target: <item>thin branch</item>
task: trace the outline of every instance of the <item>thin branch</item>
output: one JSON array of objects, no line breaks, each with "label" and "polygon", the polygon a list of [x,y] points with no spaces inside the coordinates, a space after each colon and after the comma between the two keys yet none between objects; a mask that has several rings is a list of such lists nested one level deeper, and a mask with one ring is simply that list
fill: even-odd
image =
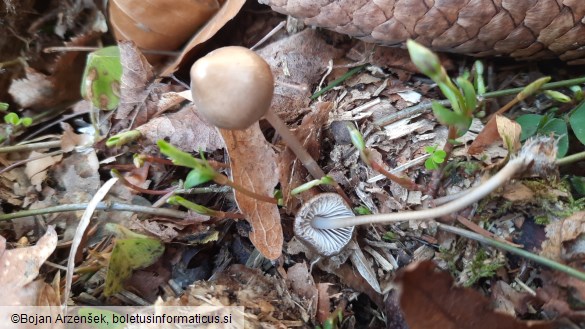
[{"label": "thin branch", "polygon": [[496,248],[504,250],[535,262],[566,274],[581,280],[585,281],[585,272],[580,271],[568,266],[538,255],[502,242],[488,238],[476,233],[463,229],[447,225],[441,223],[437,223],[439,229],[465,237]]}]

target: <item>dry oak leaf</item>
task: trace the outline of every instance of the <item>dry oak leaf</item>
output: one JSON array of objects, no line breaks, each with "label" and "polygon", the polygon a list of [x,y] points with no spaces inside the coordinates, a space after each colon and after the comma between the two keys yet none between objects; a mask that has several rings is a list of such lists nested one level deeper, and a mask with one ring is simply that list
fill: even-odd
[{"label": "dry oak leaf", "polygon": [[[231,177],[234,182],[258,194],[272,196],[279,177],[276,155],[271,146],[264,137],[257,122],[245,130],[231,130],[219,129],[224,140],[229,157],[231,168]],[[237,205],[253,228],[249,238],[256,248],[268,259],[275,260],[282,254],[283,240],[283,234],[278,207],[273,204],[254,199],[235,191],[235,197]]]},{"label": "dry oak leaf", "polygon": [[[115,37],[120,40],[132,40],[140,47],[144,49],[165,50],[175,50],[189,38],[219,10],[222,1],[214,0],[201,0],[197,1],[187,0],[161,0],[151,1],[129,0],[114,0],[110,2],[109,11],[110,21]],[[151,56],[151,60],[158,61],[161,56]]]},{"label": "dry oak leaf", "polygon": [[0,289],[2,292],[2,298],[1,305],[30,305],[31,301],[36,301],[36,296],[41,290],[44,285],[32,280],[38,276],[40,267],[56,248],[58,240],[57,235],[53,226],[49,226],[44,236],[40,238],[35,246],[6,250],[6,241],[4,237],[0,236]]},{"label": "dry oak leaf", "polygon": [[192,56],[197,52],[201,45],[213,37],[218,31],[238,14],[246,1],[244,0],[226,0],[217,13],[202,27],[196,33],[186,45],[179,56],[177,58],[172,64],[166,67],[161,75],[166,76],[171,74],[184,64],[193,62]]},{"label": "dry oak leaf", "polygon": [[400,305],[406,321],[410,329],[426,329],[430,328],[453,329],[549,329],[555,328],[552,322],[520,321],[506,314],[494,312],[490,307],[490,301],[480,293],[470,288],[455,287],[450,273],[444,272],[437,272],[435,264],[431,261],[424,261],[409,265],[397,275],[395,282],[400,286]]},{"label": "dry oak leaf", "polygon": [[194,104],[190,103],[178,111],[152,119],[145,124],[137,128],[141,133],[144,138],[154,145],[158,140],[163,139],[180,149],[187,152],[197,152],[202,149],[208,152],[211,152],[224,147],[223,141],[216,128],[203,119],[198,112]]}]

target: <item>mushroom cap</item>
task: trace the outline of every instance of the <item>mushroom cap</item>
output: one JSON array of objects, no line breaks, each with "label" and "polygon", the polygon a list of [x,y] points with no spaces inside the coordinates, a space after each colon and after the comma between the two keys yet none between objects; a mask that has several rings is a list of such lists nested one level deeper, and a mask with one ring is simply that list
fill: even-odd
[{"label": "mushroom cap", "polygon": [[243,47],[231,46],[217,49],[196,61],[191,68],[190,74],[193,100],[201,114],[212,124],[220,128],[229,129],[245,129],[257,121],[269,110],[273,95],[274,87],[274,79],[269,65],[255,52]]},{"label": "mushroom cap", "polygon": [[354,226],[335,229],[320,229],[314,228],[311,224],[313,218],[318,217],[334,220],[338,218],[353,217],[355,216],[351,209],[339,194],[333,193],[322,193],[312,198],[303,205],[297,214],[294,225],[294,231],[296,236],[305,243],[312,247],[315,251],[322,255],[327,257],[335,255],[341,252],[346,245],[351,241],[354,229]]}]

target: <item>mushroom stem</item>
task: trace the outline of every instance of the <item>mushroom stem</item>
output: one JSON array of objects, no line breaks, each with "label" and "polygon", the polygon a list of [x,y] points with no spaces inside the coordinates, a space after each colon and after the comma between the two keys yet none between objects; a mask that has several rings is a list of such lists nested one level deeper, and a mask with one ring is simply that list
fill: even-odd
[{"label": "mushroom stem", "polygon": [[[301,162],[304,166],[315,179],[321,179],[325,174],[321,168],[313,158],[306,150],[299,140],[292,134],[286,125],[272,110],[268,110],[265,114],[264,118],[268,121]],[[352,204],[352,203],[339,184],[333,179],[333,185],[336,190],[344,199],[348,204]]]},{"label": "mushroom stem", "polygon": [[343,218],[339,218],[334,220],[319,217],[315,217],[312,221],[312,227],[319,229],[332,229],[367,224],[384,223],[413,220],[425,220],[440,217],[451,214],[465,208],[475,202],[480,200],[511,179],[515,173],[527,167],[532,162],[520,157],[512,160],[495,175],[483,184],[473,190],[468,194],[451,202],[438,207],[417,211],[377,214]]}]

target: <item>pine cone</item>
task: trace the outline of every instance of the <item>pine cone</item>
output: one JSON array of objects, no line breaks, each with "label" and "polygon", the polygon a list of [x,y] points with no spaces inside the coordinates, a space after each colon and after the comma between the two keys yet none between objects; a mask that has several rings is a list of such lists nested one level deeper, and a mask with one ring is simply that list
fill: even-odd
[{"label": "pine cone", "polygon": [[371,42],[390,46],[401,45],[410,38],[429,47],[433,50],[465,54],[479,57],[505,55],[520,59],[540,59],[557,57],[572,64],[585,64],[585,0],[258,0],[262,3],[270,5],[275,11],[302,19],[306,24],[326,28]]}]

